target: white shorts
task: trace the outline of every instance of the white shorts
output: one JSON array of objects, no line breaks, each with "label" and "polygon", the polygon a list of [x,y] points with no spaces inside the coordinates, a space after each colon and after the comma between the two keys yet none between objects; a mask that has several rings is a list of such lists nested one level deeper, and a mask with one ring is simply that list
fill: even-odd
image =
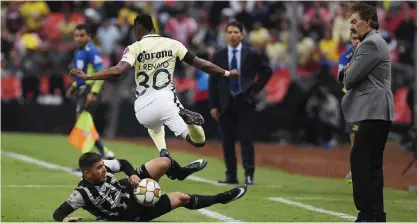
[{"label": "white shorts", "polygon": [[137,106],[135,102],[135,113],[136,117],[140,124],[147,128],[159,132],[162,128],[164,124],[177,136],[186,137],[188,133],[187,125],[186,124],[179,114],[179,108],[182,107],[178,99],[168,98],[162,97],[164,98],[158,98],[154,100],[150,103],[141,108]]}]

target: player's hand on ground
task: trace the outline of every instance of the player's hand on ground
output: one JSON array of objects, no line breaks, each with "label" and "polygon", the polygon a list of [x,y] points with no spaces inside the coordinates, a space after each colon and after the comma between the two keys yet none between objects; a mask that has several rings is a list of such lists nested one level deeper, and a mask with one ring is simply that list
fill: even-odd
[{"label": "player's hand on ground", "polygon": [[86,103],[86,107],[87,106],[97,101],[97,95],[94,93],[89,93],[87,97]]},{"label": "player's hand on ground", "polygon": [[233,77],[240,77],[240,73],[235,69],[234,69],[230,71],[230,76]]},{"label": "player's hand on ground", "polygon": [[76,88],[71,86],[67,91],[66,93],[66,97],[69,98],[73,96],[76,90]]},{"label": "player's hand on ground", "polygon": [[137,187],[139,184],[140,178],[136,175],[132,175],[129,177],[129,181],[133,186]]},{"label": "player's hand on ground", "polygon": [[210,113],[213,119],[217,121],[219,121],[220,117],[220,113],[218,109],[216,108],[214,108],[210,110]]},{"label": "player's hand on ground", "polygon": [[72,68],[69,74],[71,76],[75,75],[84,80],[86,80],[88,76],[81,70],[77,68],[73,68],[73,70]]},{"label": "player's hand on ground", "polygon": [[82,220],[82,217],[67,217],[63,219],[63,222],[74,222]]}]

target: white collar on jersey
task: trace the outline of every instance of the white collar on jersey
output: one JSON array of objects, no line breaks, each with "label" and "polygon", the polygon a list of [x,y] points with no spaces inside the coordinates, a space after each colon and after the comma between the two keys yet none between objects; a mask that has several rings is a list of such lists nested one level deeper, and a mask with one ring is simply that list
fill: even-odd
[{"label": "white collar on jersey", "polygon": [[161,35],[155,34],[148,34],[144,36],[140,39],[142,39],[148,37],[158,37]]}]

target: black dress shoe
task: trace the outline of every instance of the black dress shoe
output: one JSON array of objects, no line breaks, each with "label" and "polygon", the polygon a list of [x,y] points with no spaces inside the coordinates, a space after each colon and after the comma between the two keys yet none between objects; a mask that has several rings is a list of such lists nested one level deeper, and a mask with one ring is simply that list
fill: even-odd
[{"label": "black dress shoe", "polygon": [[238,181],[236,180],[219,180],[218,183],[227,184],[238,184]]},{"label": "black dress shoe", "polygon": [[250,186],[254,184],[253,181],[253,176],[246,176],[245,179],[245,184],[249,186]]}]

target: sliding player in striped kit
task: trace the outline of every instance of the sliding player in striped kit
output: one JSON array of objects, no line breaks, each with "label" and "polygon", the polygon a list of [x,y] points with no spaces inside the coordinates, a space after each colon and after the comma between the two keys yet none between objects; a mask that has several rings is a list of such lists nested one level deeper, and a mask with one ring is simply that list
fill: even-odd
[{"label": "sliding player in striped kit", "polygon": [[[353,56],[355,48],[357,47],[360,42],[359,35],[356,33],[352,33],[351,31],[351,46],[339,57],[339,61],[338,74],[341,75],[345,75],[340,73],[345,71],[344,70],[345,66],[349,64]],[[353,123],[346,123],[345,127],[345,131],[350,134],[350,139],[351,147],[353,146],[355,133],[358,131],[358,125],[357,125]],[[345,179],[350,184],[352,180],[351,173],[350,171],[346,176]],[[342,92],[346,93],[347,91],[344,87]]]},{"label": "sliding player in striped kit", "polygon": [[[67,92],[67,97],[72,97],[75,93],[77,102],[76,108],[77,118],[76,129],[79,125],[86,126],[89,131],[91,127],[93,127],[94,133],[89,134],[98,134],[95,129],[94,122],[90,119],[96,105],[97,98],[105,81],[86,81],[74,76],[75,79],[71,86]],[[73,61],[73,66],[87,73],[91,73],[95,71],[99,71],[103,69],[103,63],[100,51],[91,41],[90,32],[88,26],[79,23],[74,30],[74,40],[78,47],[77,51],[75,53]],[[83,154],[92,150],[92,144],[88,145],[76,145],[79,140],[80,142],[80,137],[85,137],[79,132],[71,132],[69,139],[75,146],[80,147]],[[95,147],[99,150],[100,154],[106,159],[114,159],[114,153],[106,148],[103,144],[99,136],[94,143]],[[87,126],[91,124],[92,126]]]},{"label": "sliding player in striped kit", "polygon": [[200,147],[204,145],[205,141],[205,136],[204,131],[201,126],[205,121],[200,114],[184,109],[175,94],[175,86],[173,80],[173,74],[175,67],[176,59],[183,61],[212,75],[227,76],[231,75],[237,77],[241,75],[235,70],[227,71],[208,61],[199,58],[194,55],[179,41],[163,37],[153,33],[154,27],[150,15],[140,14],[134,21],[134,27],[139,40],[127,47],[125,50],[122,60],[115,66],[89,76],[80,70],[76,69],[71,70],[70,75],[76,75],[85,80],[102,80],[117,77],[122,73],[128,71],[131,67],[135,66],[135,77],[137,86],[136,91],[137,98],[134,107],[137,119],[144,126],[148,129],[150,135],[159,151],[161,156],[170,156],[166,148],[164,125],[166,125],[176,136],[180,136],[196,147]]}]

